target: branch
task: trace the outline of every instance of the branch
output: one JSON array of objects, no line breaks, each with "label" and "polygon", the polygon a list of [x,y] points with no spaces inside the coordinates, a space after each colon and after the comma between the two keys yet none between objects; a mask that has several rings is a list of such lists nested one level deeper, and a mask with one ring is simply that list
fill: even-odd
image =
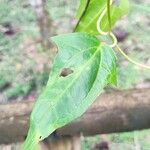
[{"label": "branch", "polygon": [[[129,131],[150,128],[150,114],[149,116],[150,108],[150,89],[132,89],[134,90],[121,91],[117,91],[109,93],[105,93],[98,97],[94,103],[87,111],[84,115],[70,124],[56,131],[57,135],[75,135],[82,132],[86,136],[98,134]],[[28,127],[29,115],[31,111],[33,106],[33,102],[29,102],[15,103],[12,104],[0,105],[0,143],[7,143],[18,142],[24,140],[25,136],[26,136]]]}]

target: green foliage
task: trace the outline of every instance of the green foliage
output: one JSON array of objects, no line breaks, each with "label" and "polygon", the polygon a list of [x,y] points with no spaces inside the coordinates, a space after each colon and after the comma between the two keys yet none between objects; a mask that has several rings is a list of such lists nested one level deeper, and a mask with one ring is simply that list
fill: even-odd
[{"label": "green foliage", "polygon": [[[99,17],[106,8],[107,4],[107,1],[105,0],[95,0],[91,1],[85,0],[81,0],[81,3],[79,8],[77,12],[77,17],[80,18],[80,22],[76,28],[76,31],[79,32],[87,32],[92,34],[97,35],[99,34],[96,27],[96,23]],[[111,24],[112,26],[123,16],[128,13],[129,9],[129,1],[127,0],[121,0],[119,6],[114,5],[111,5]],[[107,12],[101,21],[101,29],[104,31],[109,31],[109,25]]]},{"label": "green foliage", "polygon": [[[19,99],[18,94],[22,97],[25,97],[28,91],[23,89],[29,85],[26,84],[32,85],[31,80],[35,80],[34,81],[36,85],[35,89],[31,89],[40,92],[43,87],[47,81],[49,69],[46,73],[40,73],[35,70],[40,66],[36,63],[32,62],[38,57],[34,55],[34,59],[24,55],[26,48],[30,50],[30,43],[28,44],[27,40],[33,40],[33,45],[38,52],[41,59],[41,54],[39,52],[39,44],[35,43],[39,36],[38,33],[38,29],[36,23],[36,19],[28,1],[14,0],[12,1],[8,0],[1,0],[0,11],[0,26],[8,22],[15,26],[20,28],[22,31],[8,38],[1,33],[0,34],[0,102],[3,98],[3,95],[10,95],[11,99],[15,94]],[[125,48],[130,48],[130,50],[126,50],[127,53],[135,59],[139,61],[143,61],[144,63],[148,63],[149,56],[149,35],[148,20],[150,12],[150,6],[147,0],[141,1],[137,0],[133,0],[129,2],[132,7],[131,11],[128,16],[127,20],[119,25],[119,29],[124,29],[129,35],[123,42],[121,46]],[[53,20],[53,24],[56,25],[55,29],[57,33],[67,32],[73,29],[70,23],[74,15],[76,4],[80,1],[72,1],[74,0],[67,1],[67,6],[64,0],[57,1],[51,0],[53,1],[47,1],[47,6],[50,12],[51,16]],[[117,88],[132,88],[139,83],[143,83],[145,80],[147,85],[150,78],[149,71],[145,71],[138,68],[132,65],[127,65],[126,62],[121,60],[117,69],[118,81]],[[149,141],[149,130],[144,132],[148,135],[146,136],[141,136],[143,132],[139,131],[140,144],[142,143],[147,146],[141,147],[142,149],[146,149],[150,148]],[[119,134],[119,136],[108,135],[112,137],[111,143],[117,141],[122,144],[123,150],[125,149],[124,144],[128,141],[126,138],[122,138],[125,134]],[[87,143],[87,137],[84,144],[87,150],[91,148],[90,146],[97,142],[93,141],[90,137]],[[19,59],[19,63],[24,64],[19,71],[16,67],[18,63]],[[133,133],[128,133],[129,140],[133,140],[131,138]],[[83,13],[84,7],[83,8],[78,17]],[[11,84],[4,89],[3,87],[10,83]],[[40,58],[39,64],[43,64],[42,63]],[[12,91],[17,91],[17,90],[21,92],[9,92]],[[80,2],[85,2],[88,0],[83,0]],[[56,28],[59,24],[61,28]],[[120,149],[115,147],[115,150]],[[120,56],[117,58],[120,60]],[[43,57],[45,61],[46,57]],[[128,76],[130,71],[130,77]],[[135,53],[133,56],[133,51]],[[50,54],[45,54],[47,56]],[[99,142],[99,139],[96,141]]]},{"label": "green foliage", "polygon": [[[77,11],[77,16],[79,20],[80,18],[80,22],[76,28],[76,32],[88,32],[92,34],[98,34],[96,27],[96,23],[100,15],[106,7],[106,1],[102,0],[92,0],[94,1],[87,0],[87,1],[83,3],[82,0],[81,1],[81,3],[79,9]],[[88,6],[87,4],[88,2]],[[81,13],[82,11],[82,15]]]},{"label": "green foliage", "polygon": [[[45,138],[55,130],[69,123],[78,117],[82,115],[93,102],[96,98],[103,90],[103,88],[109,84],[116,85],[117,81],[116,76],[116,57],[111,47],[101,43],[96,37],[91,34],[98,34],[96,26],[96,23],[101,14],[103,13],[107,5],[106,1],[101,0],[95,0],[91,1],[85,0],[82,1],[77,13],[79,19],[79,23],[76,28],[76,31],[80,31],[83,33],[73,33],[64,35],[60,35],[52,38],[58,47],[58,53],[54,61],[46,88],[43,92],[39,97],[32,112],[30,120],[30,127],[26,141],[23,147],[24,150],[32,150],[37,145],[39,141]],[[128,0],[122,1],[118,8],[112,4],[111,9],[113,10],[111,18],[112,25],[123,15],[128,11]],[[107,16],[104,16],[101,21],[102,23],[102,29],[108,31],[109,27],[109,22]],[[89,34],[82,32],[88,32]]]},{"label": "green foliage", "polygon": [[[70,122],[81,115],[92,103],[96,98],[102,91],[107,84],[111,84],[116,85],[116,58],[113,50],[109,47],[100,43],[96,37],[83,33],[74,33],[70,34],[57,36],[52,38],[57,45],[59,50],[58,54],[54,61],[54,62],[46,88],[41,95],[37,101],[32,113],[31,118],[31,128],[26,142],[24,148],[30,150],[33,145],[36,144],[37,137],[43,139],[46,137],[56,129]],[[61,72],[65,68],[69,68],[73,72],[65,77],[61,76]],[[34,140],[32,135],[36,133]]]}]

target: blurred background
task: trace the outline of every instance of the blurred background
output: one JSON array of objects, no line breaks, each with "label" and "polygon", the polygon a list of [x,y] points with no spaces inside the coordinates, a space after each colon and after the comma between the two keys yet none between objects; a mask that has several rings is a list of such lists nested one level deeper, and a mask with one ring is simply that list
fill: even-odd
[{"label": "blurred background", "polygon": [[[46,0],[42,3],[36,4],[34,0],[23,1],[21,0],[0,0],[0,104],[8,103],[12,103],[16,101],[26,101],[36,99],[44,87],[48,79],[53,57],[55,55],[55,51],[50,40],[50,37],[58,34],[72,32],[77,20],[75,18],[75,12],[79,4],[79,0]],[[137,61],[150,66],[150,0],[130,0],[131,6],[130,13],[120,21],[117,24],[113,30],[118,39],[120,45],[128,55]],[[101,141],[108,141],[111,150],[150,150],[150,130],[140,131],[117,134],[103,135],[98,135],[94,137],[82,138],[82,150],[97,150],[96,147]],[[131,64],[118,54],[118,89],[145,88],[150,87],[150,72],[137,67]],[[1,145],[0,149],[11,150],[20,150],[18,144],[14,144],[10,145]]]}]

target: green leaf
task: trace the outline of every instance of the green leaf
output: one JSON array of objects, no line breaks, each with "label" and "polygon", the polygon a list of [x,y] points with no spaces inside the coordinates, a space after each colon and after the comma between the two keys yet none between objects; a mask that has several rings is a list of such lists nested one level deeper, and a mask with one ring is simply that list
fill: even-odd
[{"label": "green leaf", "polygon": [[81,17],[85,10],[88,5],[89,0],[81,0],[80,3],[80,5],[77,12],[76,17],[79,18]]},{"label": "green leaf", "polygon": [[[78,10],[77,11],[77,16],[80,21],[80,22],[76,28],[76,32],[87,32],[92,34],[97,35],[99,34],[97,30],[96,24],[99,17],[104,10],[107,6],[107,1],[105,0],[90,0],[88,7],[85,7],[86,2],[81,2],[86,0],[81,0],[80,6]],[[120,0],[120,2],[119,6],[114,5],[116,4],[111,5],[111,21],[113,27],[117,21],[123,16],[127,14],[129,10],[129,1],[127,0]],[[107,12],[106,14],[101,21],[101,29],[104,31],[109,31],[109,24],[107,16]],[[85,12],[84,15],[83,14],[81,18],[81,12]],[[82,10],[86,8],[86,11],[84,10],[85,11]]]},{"label": "green leaf", "polygon": [[[96,23],[100,15],[104,9],[105,7],[106,9],[106,1],[104,0],[88,0],[89,2],[88,7],[84,6],[88,3],[85,2],[85,0],[81,0],[80,3],[79,9],[77,11],[77,16],[80,22],[76,28],[76,32],[88,32],[93,34],[97,34],[96,25]],[[82,14],[81,16],[81,12],[83,13],[84,12],[83,16]],[[87,10],[84,10],[85,9]]]},{"label": "green leaf", "polygon": [[[32,150],[35,145],[41,140],[45,138],[55,130],[67,124],[76,118],[82,115],[93,102],[96,98],[102,91],[105,86],[109,84],[116,84],[116,58],[114,53],[112,49],[108,46],[104,45],[95,37],[85,33],[72,33],[70,34],[62,35],[51,38],[57,45],[59,50],[54,62],[49,78],[49,80],[45,89],[38,99],[35,105],[31,115],[30,122],[30,129],[26,141],[24,145],[24,150]],[[69,70],[69,75],[64,76],[63,70]]]}]

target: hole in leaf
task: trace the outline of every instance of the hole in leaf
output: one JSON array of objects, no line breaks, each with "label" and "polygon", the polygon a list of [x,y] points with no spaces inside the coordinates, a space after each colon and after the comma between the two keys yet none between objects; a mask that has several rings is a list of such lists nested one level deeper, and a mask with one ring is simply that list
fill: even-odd
[{"label": "hole in leaf", "polygon": [[72,73],[74,73],[72,72],[74,71],[69,68],[63,68],[61,71],[60,76],[65,77]]}]

